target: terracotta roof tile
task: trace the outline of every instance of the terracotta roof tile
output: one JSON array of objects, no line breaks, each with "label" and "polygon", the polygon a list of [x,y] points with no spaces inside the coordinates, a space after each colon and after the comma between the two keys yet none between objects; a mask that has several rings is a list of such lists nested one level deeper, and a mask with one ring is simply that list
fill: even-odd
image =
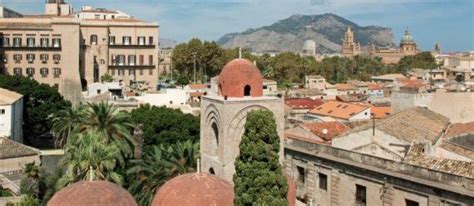
[{"label": "terracotta roof tile", "polygon": [[337,84],[335,85],[337,90],[340,91],[349,91],[358,89],[354,86],[355,85],[350,84]]},{"label": "terracotta roof tile", "polygon": [[381,119],[385,118],[389,116],[391,112],[391,107],[381,107],[371,106],[371,114],[373,114],[375,119]]},{"label": "terracotta roof tile", "polygon": [[313,99],[315,100],[308,98],[288,98],[286,99],[285,100],[285,104],[294,109],[313,109],[323,104],[323,101],[319,99]]},{"label": "terracotta roof tile", "polygon": [[329,101],[325,103],[314,109],[310,111],[310,113],[318,115],[327,116],[333,117],[341,119],[348,119],[353,116],[367,109],[368,109],[368,107],[359,105],[335,101]]},{"label": "terracotta roof tile", "polygon": [[326,141],[330,141],[335,137],[349,130],[350,130],[350,128],[339,122],[336,121],[332,122],[323,122],[309,123],[303,124],[303,128],[304,127],[308,129],[314,134],[318,136]]},{"label": "terracotta roof tile", "polygon": [[464,135],[470,134],[474,134],[474,122],[471,122],[467,123],[459,123],[451,124],[447,131],[445,135],[446,138],[450,138],[459,136]]},{"label": "terracotta roof tile", "polygon": [[408,152],[403,161],[406,163],[439,171],[450,173],[456,175],[463,176],[471,178],[474,178],[474,162],[469,162],[447,159],[439,158],[430,156],[425,154],[425,150],[424,143],[416,141],[412,143]]},{"label": "terracotta roof tile", "polygon": [[207,85],[203,84],[190,84],[188,85],[190,89],[195,90],[203,89],[207,89]]},{"label": "terracotta roof tile", "polygon": [[384,88],[380,85],[376,84],[369,84],[368,86],[368,90],[380,90]]}]

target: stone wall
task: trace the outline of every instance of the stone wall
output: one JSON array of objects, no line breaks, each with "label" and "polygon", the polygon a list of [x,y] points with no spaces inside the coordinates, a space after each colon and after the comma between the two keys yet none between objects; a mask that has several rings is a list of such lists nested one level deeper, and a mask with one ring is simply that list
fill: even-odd
[{"label": "stone wall", "polygon": [[39,155],[33,155],[35,156],[30,156],[14,158],[4,159],[0,159],[0,174],[15,171],[20,171],[22,170],[24,165],[28,163],[34,162],[39,165],[40,163],[40,159]]},{"label": "stone wall", "polygon": [[[356,184],[366,187],[367,195],[367,205],[405,205],[405,201],[410,200],[415,201],[422,205],[439,205],[443,202],[456,203],[462,205],[474,205],[474,179],[428,169],[349,151],[297,140],[287,140],[285,147],[286,171],[294,177],[297,164],[305,164],[308,169],[306,180],[312,179],[317,181],[308,181],[303,190],[307,192],[307,198],[312,199],[315,205],[355,205]],[[322,190],[319,186],[318,173],[327,174],[328,190]]]},{"label": "stone wall", "polygon": [[465,123],[474,121],[474,99],[474,92],[447,92],[425,93],[409,93],[393,91],[392,95],[392,99],[391,103],[392,109],[392,113],[395,113],[411,107],[418,106],[425,106],[429,109],[435,112],[445,116],[449,118],[452,123]]}]

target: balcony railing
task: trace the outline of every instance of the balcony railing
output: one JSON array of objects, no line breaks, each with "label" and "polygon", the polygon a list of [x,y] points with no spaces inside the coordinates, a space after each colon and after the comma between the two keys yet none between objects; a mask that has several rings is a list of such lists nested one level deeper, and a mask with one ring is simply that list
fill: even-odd
[{"label": "balcony railing", "polygon": [[119,64],[111,64],[113,65],[108,65],[108,67],[114,67],[129,68],[153,68],[157,65],[152,64],[154,65],[140,65],[134,64],[136,65]]},{"label": "balcony railing", "polygon": [[109,47],[112,48],[155,48],[156,46],[156,44],[120,44],[112,43],[114,44],[109,43]]},{"label": "balcony railing", "polygon": [[62,49],[61,46],[40,46],[41,45],[35,46],[29,46],[25,45],[17,46],[12,45],[6,46],[0,45],[0,48],[4,50],[8,50],[13,51],[13,50],[20,51],[29,51],[34,50],[39,51],[43,50],[48,51],[59,51]]}]

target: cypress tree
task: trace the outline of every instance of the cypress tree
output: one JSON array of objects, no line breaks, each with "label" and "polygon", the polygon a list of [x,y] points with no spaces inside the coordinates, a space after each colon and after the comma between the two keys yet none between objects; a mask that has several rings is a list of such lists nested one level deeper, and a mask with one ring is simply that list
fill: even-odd
[{"label": "cypress tree", "polygon": [[245,130],[240,143],[240,153],[235,162],[236,172],[233,177],[235,185],[235,197],[234,201],[235,205],[270,205],[274,206],[283,205],[287,205],[287,201],[286,196],[288,187],[286,178],[283,174],[282,167],[279,161],[279,153],[280,143],[276,128],[276,124],[271,111],[263,110],[249,112],[247,118],[245,125]]}]

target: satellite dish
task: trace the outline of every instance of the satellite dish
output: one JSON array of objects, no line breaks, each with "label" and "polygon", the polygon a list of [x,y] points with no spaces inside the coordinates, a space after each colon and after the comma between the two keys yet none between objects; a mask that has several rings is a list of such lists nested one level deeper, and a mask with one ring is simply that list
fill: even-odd
[{"label": "satellite dish", "polygon": [[327,129],[324,129],[323,128],[322,133],[326,135],[328,132],[328,130]]}]

